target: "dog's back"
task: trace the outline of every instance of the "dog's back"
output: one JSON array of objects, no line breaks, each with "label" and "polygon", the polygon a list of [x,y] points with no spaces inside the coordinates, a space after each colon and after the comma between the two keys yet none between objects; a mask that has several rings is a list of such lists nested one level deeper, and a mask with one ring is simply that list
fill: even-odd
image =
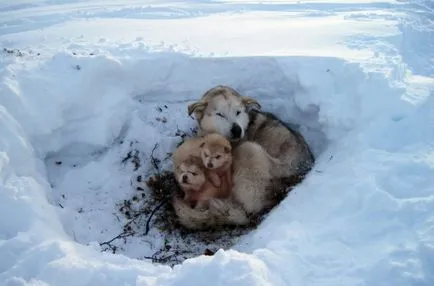
[{"label": "dog's back", "polygon": [[271,113],[254,110],[249,111],[249,125],[247,133],[247,140],[256,142],[264,148],[269,155],[279,160],[283,164],[275,167],[273,175],[279,177],[286,177],[294,175],[304,175],[311,169],[314,163],[314,157],[308,145],[301,134],[287,124],[283,122]]}]

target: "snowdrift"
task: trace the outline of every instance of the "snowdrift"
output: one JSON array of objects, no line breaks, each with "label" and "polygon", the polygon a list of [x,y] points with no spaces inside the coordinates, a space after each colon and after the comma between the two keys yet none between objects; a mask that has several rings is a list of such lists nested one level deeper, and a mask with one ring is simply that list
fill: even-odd
[{"label": "snowdrift", "polygon": [[[149,54],[131,59],[102,54],[81,54],[76,51],[66,51],[42,60],[30,60],[31,54],[11,58],[3,72],[1,108],[2,143],[2,209],[1,280],[19,285],[24,282],[75,285],[134,283],[163,285],[167,283],[212,280],[231,284],[282,285],[304,283],[355,284],[362,283],[375,284],[383,280],[396,285],[423,283],[432,273],[432,182],[432,150],[433,128],[425,123],[433,119],[431,98],[418,108],[400,99],[405,89],[393,86],[379,74],[362,72],[359,66],[334,58],[311,58],[307,57],[200,59],[173,54]],[[158,232],[148,237],[132,239],[118,255],[101,252],[98,243],[116,235],[122,225],[117,217],[116,204],[131,195],[133,166],[123,166],[120,161],[130,147],[123,142],[134,142],[144,154],[149,154],[158,142],[160,155],[172,152],[179,140],[174,134],[175,130],[194,128],[195,121],[186,115],[186,106],[208,88],[219,83],[228,84],[248,95],[259,99],[265,109],[274,112],[285,121],[299,124],[317,156],[317,164],[309,175],[266,219],[258,229],[236,241],[231,250],[220,250],[212,257],[202,256],[188,260],[174,269],[139,259],[154,252],[165,240]],[[22,66],[22,60],[33,64]]]}]

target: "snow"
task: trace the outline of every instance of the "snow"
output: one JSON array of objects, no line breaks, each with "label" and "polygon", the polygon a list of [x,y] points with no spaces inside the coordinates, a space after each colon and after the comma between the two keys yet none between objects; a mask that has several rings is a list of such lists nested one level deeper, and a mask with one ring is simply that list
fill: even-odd
[{"label": "snow", "polygon": [[[0,1],[0,248],[0,285],[362,285],[434,285],[434,66],[433,3],[424,0],[402,1],[180,1],[41,1]],[[287,122],[298,124],[317,157],[315,168],[255,230],[231,238],[232,232],[209,244],[192,237],[186,241],[179,233],[169,234],[152,227],[148,235],[139,235],[115,241],[116,255],[98,244],[119,234],[128,219],[119,212],[119,204],[135,195],[139,186],[147,197],[150,190],[136,179],[139,174],[148,177],[154,172],[150,159],[152,155],[159,158],[163,169],[170,169],[170,160],[164,160],[180,141],[177,130],[189,132],[197,123],[187,115],[187,105],[200,97],[205,90],[217,84],[228,84],[244,94],[257,98],[263,107]],[[156,263],[147,258],[168,245],[187,253],[185,259],[172,265]],[[133,161],[122,161],[131,150],[137,150],[141,165],[136,170]],[[216,252],[213,256],[201,255],[207,247]]]}]

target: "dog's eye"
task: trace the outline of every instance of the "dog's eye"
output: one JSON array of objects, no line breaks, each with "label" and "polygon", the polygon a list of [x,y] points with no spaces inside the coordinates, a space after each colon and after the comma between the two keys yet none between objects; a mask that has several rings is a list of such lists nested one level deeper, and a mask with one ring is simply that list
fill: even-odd
[{"label": "dog's eye", "polygon": [[224,118],[225,116],[221,113],[219,112],[215,114],[218,116]]},{"label": "dog's eye", "polygon": [[194,176],[197,176],[197,173],[192,172],[191,174]]},{"label": "dog's eye", "polygon": [[237,111],[236,113],[236,117],[237,116],[241,114],[241,111]]},{"label": "dog's eye", "polygon": [[221,155],[217,155],[215,158],[217,159],[221,158]]}]

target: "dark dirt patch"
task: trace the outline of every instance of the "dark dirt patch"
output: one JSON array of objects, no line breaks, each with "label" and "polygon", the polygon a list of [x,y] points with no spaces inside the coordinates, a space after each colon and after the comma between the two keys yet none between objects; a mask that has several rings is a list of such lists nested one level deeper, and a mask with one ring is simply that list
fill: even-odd
[{"label": "dark dirt patch", "polygon": [[42,55],[38,52],[35,52],[31,50],[25,51],[19,49],[15,49],[3,48],[3,54],[5,55],[18,57],[31,56],[38,56]]},{"label": "dark dirt patch", "polygon": [[15,56],[20,57],[22,57],[24,55],[22,51],[21,53],[21,50],[17,49],[13,49],[3,48],[3,52],[6,54]]}]

